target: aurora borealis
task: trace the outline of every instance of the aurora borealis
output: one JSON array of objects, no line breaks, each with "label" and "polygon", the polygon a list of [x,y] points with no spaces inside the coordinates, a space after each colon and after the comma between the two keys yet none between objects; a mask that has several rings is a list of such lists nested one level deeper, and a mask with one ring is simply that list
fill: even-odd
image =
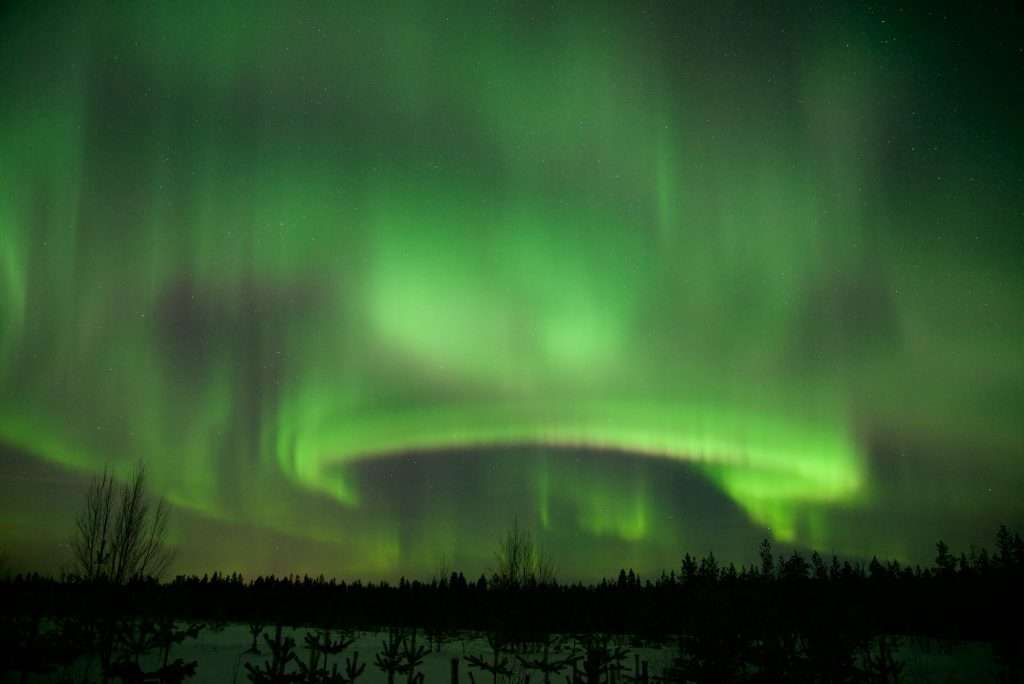
[{"label": "aurora borealis", "polygon": [[67,540],[83,482],[109,463],[121,472],[145,457],[155,489],[174,505],[173,537],[181,571],[306,572],[369,577],[428,576],[442,557],[472,573],[487,568],[498,533],[516,517],[536,531],[564,576],[589,578],[631,565],[648,574],[675,567],[684,549],[747,562],[761,537],[848,554],[878,553],[921,561],[938,535],[960,544],[986,543],[998,522],[1021,524],[1024,463],[1024,173],[1022,20],[1009,3],[959,16],[894,7],[656,3],[290,3],[180,2],[4,6],[0,20],[0,543],[23,562],[59,564],[52,549]]}]

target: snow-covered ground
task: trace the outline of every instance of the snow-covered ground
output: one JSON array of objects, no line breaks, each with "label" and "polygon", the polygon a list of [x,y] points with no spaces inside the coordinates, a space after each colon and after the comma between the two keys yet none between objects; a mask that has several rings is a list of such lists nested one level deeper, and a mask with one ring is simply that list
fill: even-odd
[{"label": "snow-covered ground", "polygon": [[[904,640],[897,657],[905,666],[905,681],[911,684],[919,682],[952,682],[977,683],[998,681],[997,671],[988,645],[976,643],[945,645],[929,640]],[[205,629],[198,639],[185,642],[171,652],[170,659],[181,658],[186,661],[198,660],[197,675],[188,682],[195,684],[243,684],[248,682],[245,663],[257,666],[269,658],[269,649],[260,637],[261,655],[246,653],[253,642],[246,624],[229,624],[218,630]],[[487,641],[478,635],[467,633],[443,644],[439,652],[435,650],[425,657],[420,671],[424,673],[424,684],[449,684],[451,659],[459,658],[460,683],[470,684],[469,665],[465,660],[466,655],[489,656]],[[386,684],[386,675],[374,666],[374,660],[388,634],[380,632],[363,632],[355,635],[356,641],[337,660],[340,672],[344,667],[344,658],[358,652],[360,661],[368,664],[357,684]],[[632,670],[635,654],[647,661],[650,675],[656,675],[672,660],[672,649],[633,648],[624,640],[621,644],[631,652],[623,664]],[[309,652],[304,647],[304,636],[312,630],[305,628],[283,628],[283,635],[292,637],[296,643],[295,653],[299,659],[306,660]],[[476,684],[491,684],[490,674],[475,672]],[[142,662],[143,670],[157,668],[156,655]],[[88,662],[76,667],[74,680],[79,682]],[[58,678],[29,677],[29,682],[52,682]],[[268,626],[264,633],[273,638],[275,628]],[[18,682],[17,676],[8,675],[4,682]],[[426,646],[426,638],[421,632],[417,642]],[[530,681],[540,682],[540,675],[534,672]],[[395,681],[405,683],[405,677],[397,676]],[[553,679],[562,684],[564,676]],[[293,663],[289,670],[298,669]]]}]

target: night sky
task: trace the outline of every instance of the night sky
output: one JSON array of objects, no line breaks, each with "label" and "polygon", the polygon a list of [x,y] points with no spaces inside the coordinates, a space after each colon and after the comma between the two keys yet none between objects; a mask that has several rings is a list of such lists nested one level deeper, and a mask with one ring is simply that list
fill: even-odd
[{"label": "night sky", "polygon": [[938,8],[830,3],[393,3],[203,2],[5,4],[0,11],[0,543],[14,567],[59,571],[85,484],[108,463],[119,473],[145,458],[154,491],[173,503],[174,572],[308,573],[368,578],[429,577],[442,559],[473,576],[489,567],[499,534],[515,520],[534,531],[565,579],[590,579],[632,566],[647,576],[676,567],[684,550],[749,563],[764,536],[781,545],[927,562],[940,535],[956,547],[990,543],[997,524],[1024,522],[1024,15],[1009,2],[949,14]]}]

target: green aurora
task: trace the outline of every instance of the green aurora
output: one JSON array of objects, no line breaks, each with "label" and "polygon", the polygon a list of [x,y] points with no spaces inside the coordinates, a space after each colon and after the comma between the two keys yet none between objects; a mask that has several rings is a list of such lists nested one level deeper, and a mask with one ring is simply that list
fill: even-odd
[{"label": "green aurora", "polygon": [[937,535],[984,544],[995,522],[1020,522],[1024,447],[1024,148],[1019,17],[1000,26],[996,10],[964,21],[902,11],[678,6],[401,3],[182,3],[86,4],[0,9],[0,482],[0,543],[34,563],[68,536],[82,481],[111,463],[120,472],[145,457],[156,489],[175,505],[180,570],[428,576],[443,554],[472,573],[486,568],[497,533],[516,516],[536,530],[565,576],[588,578],[630,564],[648,573],[674,567],[683,550],[707,550],[744,562],[762,535],[792,545],[923,559]]}]

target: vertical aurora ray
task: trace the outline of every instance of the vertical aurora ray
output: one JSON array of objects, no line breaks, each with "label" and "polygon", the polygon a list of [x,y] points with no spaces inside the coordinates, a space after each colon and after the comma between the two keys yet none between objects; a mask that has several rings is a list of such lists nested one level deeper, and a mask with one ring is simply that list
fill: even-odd
[{"label": "vertical aurora ray", "polygon": [[[0,52],[0,297],[0,447],[12,463],[58,464],[58,472],[86,474],[146,456],[157,484],[184,517],[179,535],[195,569],[206,559],[253,571],[282,570],[268,549],[204,547],[201,531],[213,529],[291,549],[307,570],[373,575],[430,574],[442,554],[479,569],[497,532],[517,514],[562,553],[565,573],[590,576],[610,553],[657,572],[691,541],[735,550],[761,535],[861,554],[875,543],[907,557],[928,549],[880,520],[897,510],[914,530],[1012,518],[1024,438],[1024,315],[1021,311],[1022,136],[1009,113],[1021,87],[967,76],[984,72],[993,56],[972,56],[960,73],[919,32],[909,17],[776,10],[759,17],[674,7],[597,7],[582,17],[540,5],[492,11],[425,5],[357,10],[315,3],[288,9],[185,2],[153,9],[74,5],[60,12],[5,8],[9,36]],[[24,521],[26,503],[13,497],[0,513]],[[55,512],[44,526],[55,540],[66,534]],[[951,74],[942,90],[921,74]],[[0,462],[0,479],[25,469]]]}]

